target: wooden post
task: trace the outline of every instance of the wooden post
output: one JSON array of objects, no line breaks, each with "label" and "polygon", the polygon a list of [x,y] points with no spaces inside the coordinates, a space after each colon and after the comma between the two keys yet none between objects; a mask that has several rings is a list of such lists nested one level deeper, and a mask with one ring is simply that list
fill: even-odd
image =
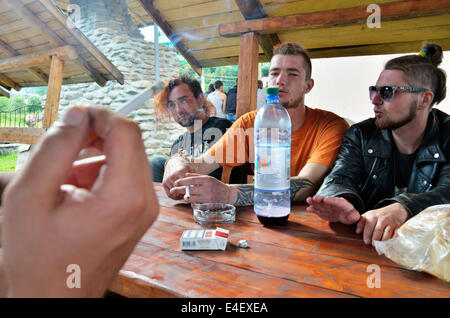
[{"label": "wooden post", "polygon": [[241,35],[240,40],[239,66],[238,81],[237,107],[236,112],[236,118],[237,118],[250,111],[256,109],[257,101],[257,91],[258,69],[258,53],[259,45],[258,47],[259,34],[252,32]]},{"label": "wooden post", "polygon": [[56,56],[52,56],[47,96],[45,107],[44,122],[43,124],[44,128],[50,127],[57,119],[60,97],[61,89],[62,85],[63,75],[64,62]]}]

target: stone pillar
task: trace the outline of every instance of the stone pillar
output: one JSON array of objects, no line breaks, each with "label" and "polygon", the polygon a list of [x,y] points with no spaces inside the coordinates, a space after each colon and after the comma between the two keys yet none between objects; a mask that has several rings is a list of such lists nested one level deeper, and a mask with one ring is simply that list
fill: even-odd
[{"label": "stone pillar", "polygon": [[[109,81],[103,88],[94,83],[63,85],[61,96],[59,116],[68,106],[76,104],[98,104],[116,110],[146,87],[150,87],[155,82],[154,57],[154,44],[145,41],[143,36],[133,23],[127,9],[126,0],[71,0],[71,4],[79,5],[80,20],[77,26],[102,53],[124,74],[125,84],[121,85],[115,81]],[[156,122],[153,109],[153,100],[150,100],[141,108],[129,115],[130,118],[138,122],[142,130],[142,134],[148,156],[168,156],[172,142],[186,130],[172,121],[164,123]],[[159,48],[160,70],[160,79],[164,80],[177,77],[179,72],[178,56],[176,50],[160,44]]]}]

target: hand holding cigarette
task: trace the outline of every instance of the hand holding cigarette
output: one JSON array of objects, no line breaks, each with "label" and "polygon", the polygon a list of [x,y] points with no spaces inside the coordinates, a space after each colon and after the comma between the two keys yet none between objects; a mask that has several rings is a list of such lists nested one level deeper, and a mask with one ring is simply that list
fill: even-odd
[{"label": "hand holding cigarette", "polygon": [[190,194],[189,185],[186,185],[185,188],[185,192],[184,199],[188,199],[190,198]]}]

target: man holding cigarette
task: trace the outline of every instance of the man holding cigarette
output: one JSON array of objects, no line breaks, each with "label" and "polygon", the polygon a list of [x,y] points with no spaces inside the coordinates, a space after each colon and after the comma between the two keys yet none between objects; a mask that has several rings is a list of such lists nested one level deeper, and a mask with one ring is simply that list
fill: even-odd
[{"label": "man holding cigarette", "polygon": [[[348,124],[341,118],[333,113],[305,106],[304,102],[305,96],[314,86],[314,82],[311,76],[311,61],[305,50],[298,43],[283,43],[274,48],[274,55],[271,61],[269,73],[269,86],[279,86],[279,103],[288,110],[291,119],[292,129],[291,168],[291,201],[304,201],[321,183],[326,174],[332,166],[336,157],[344,135],[348,128]],[[253,194],[254,188],[252,184],[228,185],[205,175],[220,167],[236,167],[248,162],[253,163],[253,129],[254,121],[257,111],[252,111],[239,118],[221,139],[203,155],[197,158],[172,158],[166,166],[163,181],[164,188],[169,197],[173,199],[182,199],[185,194],[187,184],[190,189],[190,197],[188,201],[192,203],[203,202],[220,202],[238,205],[253,205]]]},{"label": "man holding cigarette", "polygon": [[[163,119],[171,117],[179,124],[186,128],[186,132],[178,137],[173,144],[170,153],[171,157],[178,156],[182,158],[188,156],[196,157],[201,155],[212,145],[219,140],[232,123],[226,119],[214,117],[215,109],[213,105],[207,100],[202,91],[200,83],[196,80],[186,75],[182,75],[180,78],[172,79],[166,83],[161,93],[155,96],[154,102],[155,114],[158,119]],[[151,163],[154,182],[161,182],[163,177],[165,166],[167,159],[162,157],[155,157],[151,159]],[[222,173],[222,168],[219,167],[208,173],[215,178],[220,180]]]}]

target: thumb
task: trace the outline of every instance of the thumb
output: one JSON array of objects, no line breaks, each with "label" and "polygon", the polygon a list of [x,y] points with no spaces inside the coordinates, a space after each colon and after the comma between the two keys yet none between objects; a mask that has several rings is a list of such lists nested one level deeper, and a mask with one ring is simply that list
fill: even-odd
[{"label": "thumb", "polygon": [[68,175],[73,163],[76,159],[87,138],[89,125],[89,119],[88,114],[85,108],[76,106],[68,109],[61,120],[56,122],[41,139],[23,171],[14,181],[14,187],[21,191],[21,195],[22,199],[39,197],[44,199],[43,201],[53,205],[58,199],[60,187]]},{"label": "thumb", "polygon": [[355,209],[353,209],[345,215],[345,220],[341,222],[348,225],[353,224],[359,221],[361,216],[360,216],[359,212]]}]

